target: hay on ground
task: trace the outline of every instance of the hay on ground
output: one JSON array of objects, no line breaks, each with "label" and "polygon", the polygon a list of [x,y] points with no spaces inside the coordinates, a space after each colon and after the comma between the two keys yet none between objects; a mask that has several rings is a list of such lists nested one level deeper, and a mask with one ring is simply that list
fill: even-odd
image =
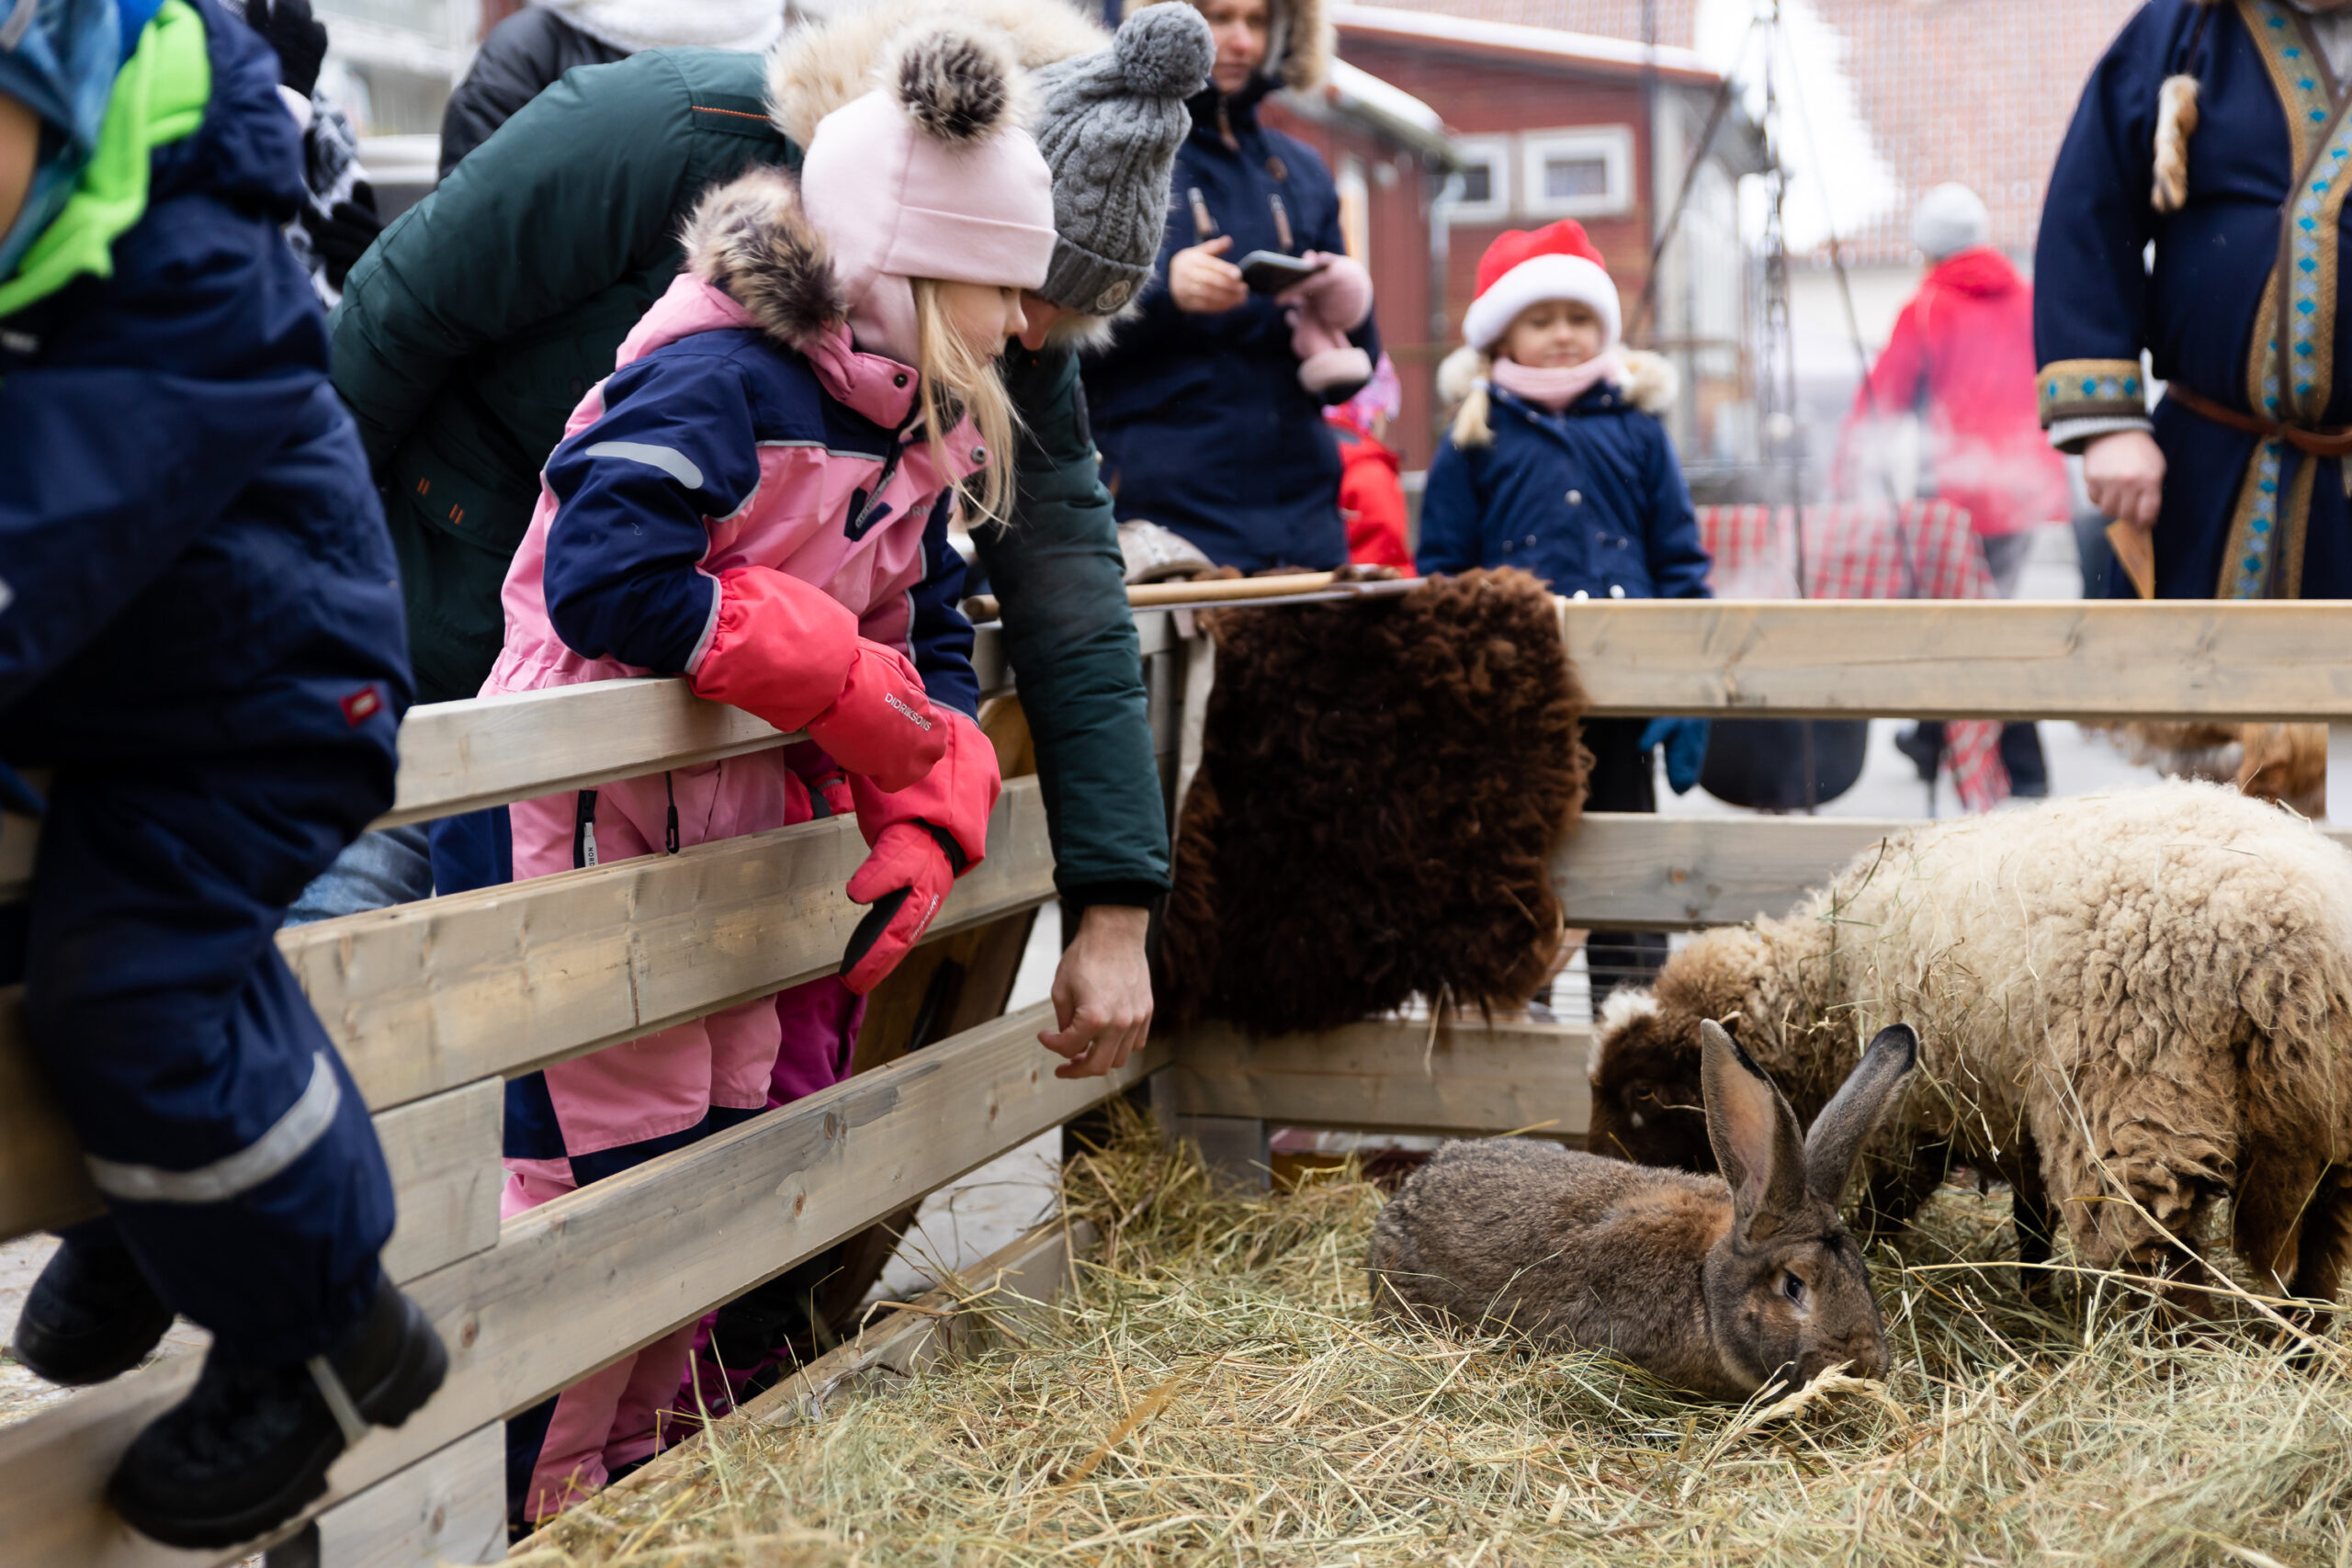
[{"label": "hay on ground", "polygon": [[1809,1400],[1792,1416],[1693,1403],[1602,1354],[1529,1354],[1508,1341],[1403,1333],[1370,1318],[1362,1266],[1380,1193],[1352,1171],[1310,1173],[1295,1194],[1264,1199],[1213,1191],[1198,1166],[1138,1131],[1067,1171],[1069,1206],[1106,1235],[1074,1294],[998,1347],[791,1427],[722,1426],[687,1460],[684,1483],[587,1505],[523,1546],[513,1562],[537,1568],[614,1565],[1080,1563],[1657,1564],[2352,1563],[2352,1358],[2332,1343],[2310,1368],[2251,1334],[2175,1339],[2152,1323],[2121,1279],[2060,1274],[2037,1306],[2019,1291],[2005,1194],[1943,1189],[1912,1234],[1872,1258],[1895,1363],[1887,1382]]}]

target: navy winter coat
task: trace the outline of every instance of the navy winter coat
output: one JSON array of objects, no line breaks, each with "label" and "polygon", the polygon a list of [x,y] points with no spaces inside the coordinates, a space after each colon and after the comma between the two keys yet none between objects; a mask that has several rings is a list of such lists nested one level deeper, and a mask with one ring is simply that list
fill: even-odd
[{"label": "navy winter coat", "polygon": [[1710,558],[1702,546],[1692,504],[1669,437],[1658,419],[1634,406],[1622,390],[1603,384],[1559,414],[1550,414],[1498,389],[1490,392],[1491,445],[1464,449],[1447,437],[1430,465],[1423,499],[1417,567],[1425,576],[1483,567],[1515,567],[1531,571],[1561,594],[1634,598],[1707,597]]},{"label": "navy winter coat", "polygon": [[[300,135],[277,96],[274,58],[255,35],[206,0],[195,0],[208,33],[213,94],[198,130],[153,150],[145,214],[114,243],[111,277],[85,276],[0,321],[0,751],[28,763],[66,761],[71,750],[36,739],[32,709],[69,716],[76,704],[111,708],[119,754],[137,754],[139,708],[194,705],[211,712],[224,745],[260,745],[315,729],[340,739],[356,725],[333,700],[373,683],[389,780],[391,728],[412,694],[396,568],[356,430],[328,383],[328,333],[317,301],[277,228],[302,202]],[[303,682],[315,674],[325,686],[270,704],[233,705],[270,682]]]},{"label": "navy winter coat", "polygon": [[[1175,163],[1169,228],[1137,319],[1122,323],[1108,351],[1082,361],[1088,404],[1119,518],[1155,521],[1183,535],[1218,563],[1250,571],[1279,564],[1329,570],[1347,561],[1347,540],[1337,502],[1342,463],[1317,397],[1300,387],[1289,325],[1272,298],[1255,295],[1232,311],[1191,315],[1177,309],[1165,286],[1173,253],[1226,233],[1234,239],[1225,259],[1237,262],[1252,250],[1343,252],[1337,192],[1328,169],[1306,144],[1258,124],[1256,106],[1273,84],[1263,76],[1229,97],[1212,86],[1190,101],[1194,125]],[[1371,319],[1351,337],[1376,360],[1381,349]],[[1189,195],[1196,189],[1212,229],[1202,232]],[[1290,230],[1285,242],[1276,212],[1277,201]]]}]

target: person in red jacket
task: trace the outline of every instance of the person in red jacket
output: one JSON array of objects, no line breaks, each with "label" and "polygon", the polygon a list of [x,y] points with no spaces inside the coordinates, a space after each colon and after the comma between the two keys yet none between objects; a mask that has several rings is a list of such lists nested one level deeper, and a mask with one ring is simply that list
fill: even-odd
[{"label": "person in red jacket", "polygon": [[1393,567],[1408,577],[1416,575],[1408,537],[1408,511],[1400,478],[1398,455],[1385,444],[1385,429],[1401,407],[1401,385],[1391,359],[1384,353],[1365,387],[1344,403],[1327,407],[1323,412],[1338,441],[1342,465],[1339,503],[1346,532],[1350,564]]},{"label": "person in red jacket", "polygon": [[[2040,430],[2030,287],[2003,254],[1986,244],[1989,223],[1984,204],[1965,186],[1948,183],[1927,193],[1915,216],[1912,237],[1930,266],[1860,390],[1841,435],[1838,476],[1839,491],[1865,501],[1887,499],[1880,486],[1860,471],[1874,440],[1883,451],[1892,423],[1917,413],[1927,430],[1921,490],[1965,510],[1996,589],[2003,597],[2015,596],[2029,556],[2034,529],[2071,514],[2064,462]],[[2032,727],[2014,724],[2004,730],[2002,752],[2017,795],[2046,795],[2046,771]],[[1923,725],[1905,744],[1923,770],[1933,767],[1939,727]]]},{"label": "person in red jacket", "polygon": [[2032,330],[2032,290],[2004,254],[1985,244],[1988,223],[1984,203],[1964,186],[1945,184],[1927,194],[1914,220],[1914,240],[1931,265],[1856,397],[1841,439],[1839,487],[1863,500],[1877,499],[1854,475],[1859,444],[1893,421],[1917,412],[1927,427],[1935,496],[1967,510],[1995,582],[2005,598],[2015,593],[2030,549],[2032,528],[2070,515],[2064,461],[2040,431]]}]

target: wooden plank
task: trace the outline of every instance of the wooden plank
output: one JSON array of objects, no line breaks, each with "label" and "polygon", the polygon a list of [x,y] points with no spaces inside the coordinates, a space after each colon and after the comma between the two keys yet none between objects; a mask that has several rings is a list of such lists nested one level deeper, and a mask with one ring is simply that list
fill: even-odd
[{"label": "wooden plank", "polygon": [[390,827],[768,749],[795,739],[740,708],[698,698],[681,679],[644,679],[599,682],[416,706],[406,715],[399,735],[400,762],[395,806],[374,826]]},{"label": "wooden plank", "polygon": [[1672,817],[1594,812],[1584,817],[1577,833],[1555,847],[1552,862],[1554,880],[1571,929],[1676,931],[1736,923],[1762,915],[1782,915],[1855,857],[1890,835],[1922,824],[1892,820],[1820,817]]},{"label": "wooden plank", "polygon": [[1563,633],[1596,714],[1612,716],[1894,716],[1942,718],[2338,720],[2352,716],[2352,612],[2336,603],[1917,602],[1914,601],[1750,602],[1684,601],[1561,602]]},{"label": "wooden plank", "polygon": [[398,1199],[398,1221],[382,1256],[387,1273],[397,1281],[407,1281],[497,1244],[504,1172],[501,1160],[504,1081],[493,1077],[381,1112],[373,1120]]},{"label": "wooden plank", "polygon": [[[1759,916],[1783,916],[1854,859],[1891,834],[1927,825],[1923,822],[1826,817],[1673,817],[1595,813],[1584,817],[1577,833],[1555,847],[1551,864],[1571,929],[1679,931],[1739,923]],[[2329,835],[2352,849],[2352,829]]]},{"label": "wooden plank", "polygon": [[22,989],[13,987],[0,991],[0,1240],[90,1217],[103,1207],[83,1165],[78,1142],[40,1067],[23,1040],[21,1022]]},{"label": "wooden plank", "polygon": [[1589,1122],[1588,1059],[1590,1032],[1583,1027],[1500,1021],[1489,1026],[1460,1021],[1433,1032],[1427,1021],[1380,1020],[1316,1035],[1292,1035],[1254,1042],[1228,1025],[1201,1025],[1170,1042],[1173,1064],[1153,1082],[1154,1108],[1160,1115],[1252,1118],[1270,1125],[1466,1134],[1530,1131],[1550,1137],[1579,1140]]},{"label": "wooden plank", "polygon": [[503,1423],[492,1423],[324,1512],[314,1522],[315,1539],[300,1555],[286,1547],[271,1551],[264,1568],[439,1568],[445,1564],[478,1564],[501,1561],[507,1555],[504,1485],[505,1444]]},{"label": "wooden plank", "polygon": [[[485,1077],[510,1076],[832,973],[863,908],[849,903],[842,886],[867,852],[853,820],[834,818],[722,841],[297,928],[281,934],[280,944],[372,1106],[380,1109]],[[1009,783],[991,818],[988,857],[956,886],[929,933],[934,940],[1034,906],[1052,895],[1052,859],[1037,782]]]},{"label": "wooden plank", "polygon": [[[387,1111],[373,1119],[398,1201],[399,1218],[383,1257],[394,1280],[411,1279],[495,1244],[498,1228],[503,1084],[494,1077]],[[0,1240],[58,1227],[100,1213],[104,1204],[88,1181],[77,1142],[15,1035],[0,1033],[8,1043],[0,1049]]]},{"label": "wooden plank", "polygon": [[[434,1401],[401,1430],[374,1432],[334,1469],[329,1506],[502,1416],[515,1413],[890,1212],[1140,1080],[1169,1059],[1157,1045],[1103,1078],[1060,1080],[1035,1037],[1050,1010],[1041,1006],[1001,1020],[508,1221],[497,1247],[459,1261],[411,1285],[452,1351],[450,1379]],[[194,1359],[159,1363],[0,1432],[0,1568],[141,1568],[235,1561],[235,1555],[170,1553],[131,1535],[101,1505],[103,1480],[132,1434],[186,1388]]]}]

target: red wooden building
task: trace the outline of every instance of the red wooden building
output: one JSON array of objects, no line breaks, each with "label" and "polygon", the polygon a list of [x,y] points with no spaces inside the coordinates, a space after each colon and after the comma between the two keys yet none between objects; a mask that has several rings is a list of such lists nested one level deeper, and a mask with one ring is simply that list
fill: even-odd
[{"label": "red wooden building", "polygon": [[[1735,104],[1701,165],[1663,265],[1649,320],[1634,328],[1657,227],[1675,204],[1721,85],[1721,76],[1690,50],[1425,11],[1344,5],[1334,9],[1344,62],[1324,97],[1285,124],[1322,151],[1343,184],[1364,194],[1366,259],[1374,275],[1382,331],[1406,385],[1406,411],[1392,434],[1409,468],[1425,466],[1440,432],[1432,384],[1436,363],[1459,344],[1459,322],[1473,293],[1477,257],[1499,232],[1571,216],[1585,224],[1609,260],[1635,342],[1669,352],[1682,367],[1685,393],[1672,425],[1687,462],[1743,456],[1752,448],[1744,354],[1750,273],[1738,236],[1737,178],[1758,167],[1754,143]],[[1442,121],[1452,157],[1378,124],[1384,93]],[[1438,172],[1449,162],[1458,166],[1450,183]]]}]

